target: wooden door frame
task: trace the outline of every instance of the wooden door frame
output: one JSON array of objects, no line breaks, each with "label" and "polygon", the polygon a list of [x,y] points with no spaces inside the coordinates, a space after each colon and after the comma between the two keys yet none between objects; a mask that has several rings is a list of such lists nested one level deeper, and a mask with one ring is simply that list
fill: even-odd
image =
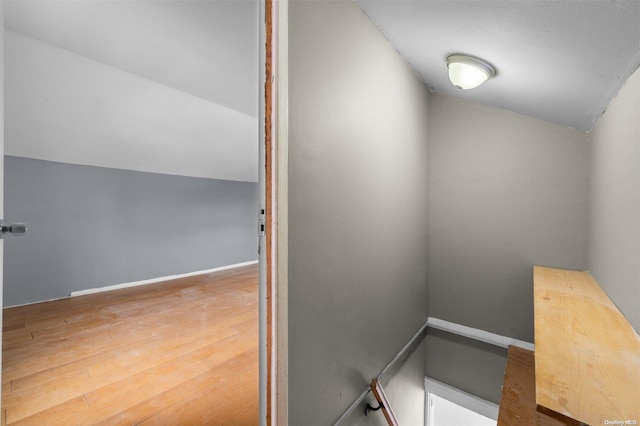
[{"label": "wooden door frame", "polygon": [[[2,161],[0,169],[0,219],[4,219],[4,133],[4,77],[5,73],[4,50],[4,31],[0,36],[0,99],[1,103],[0,108],[0,161]],[[2,311],[4,305],[3,298],[3,290],[4,284],[3,280],[4,258],[4,242],[0,238],[0,311]],[[2,383],[2,339],[0,339],[0,384]],[[0,22],[4,25],[4,0],[0,4]],[[2,336],[3,324],[3,315],[0,315],[0,337]],[[0,385],[0,401],[2,400],[2,388]]]},{"label": "wooden door frame", "polygon": [[264,65],[264,77],[262,91],[264,125],[261,140],[261,156],[264,160],[264,186],[260,186],[264,193],[264,216],[265,226],[264,257],[264,278],[261,282],[262,305],[264,312],[261,316],[261,366],[261,382],[260,425],[288,425],[288,301],[287,295],[288,259],[288,224],[287,220],[288,208],[287,200],[288,188],[288,107],[288,0],[264,0],[261,4],[261,35],[264,39],[264,46],[261,39],[261,61]]}]

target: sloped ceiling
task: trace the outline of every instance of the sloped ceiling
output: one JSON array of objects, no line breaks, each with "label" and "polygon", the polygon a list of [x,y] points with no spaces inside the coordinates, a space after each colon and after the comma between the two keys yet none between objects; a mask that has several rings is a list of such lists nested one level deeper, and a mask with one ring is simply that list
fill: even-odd
[{"label": "sloped ceiling", "polygon": [[[258,0],[201,1],[9,0],[5,2],[5,125],[7,154],[74,163],[231,180],[257,181],[258,143],[257,107],[258,103]],[[495,0],[474,1],[418,0],[356,0],[432,91],[469,99],[582,130],[589,130],[640,62],[640,0],[597,1]],[[475,90],[456,92],[448,81],[444,58],[455,51],[482,57],[497,66],[498,76]]]},{"label": "sloped ceiling", "polygon": [[[355,0],[426,84],[435,92],[468,99],[566,126],[588,131],[602,114],[619,89],[640,63],[640,1],[634,0],[526,0],[470,0],[460,1],[438,0]],[[499,73],[496,78],[475,89],[457,92],[447,79],[446,57],[452,53],[464,53],[483,58],[493,64]]]},{"label": "sloped ceiling", "polygon": [[7,154],[73,163],[182,175],[257,182],[258,160],[258,1],[234,1],[56,1],[13,0],[5,2],[5,141]]}]

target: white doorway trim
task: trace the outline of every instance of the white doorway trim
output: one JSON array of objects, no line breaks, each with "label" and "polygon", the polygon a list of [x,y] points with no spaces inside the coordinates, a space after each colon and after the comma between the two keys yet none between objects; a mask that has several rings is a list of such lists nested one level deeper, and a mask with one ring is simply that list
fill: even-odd
[{"label": "white doorway trim", "polygon": [[465,408],[475,412],[493,420],[498,420],[499,405],[481,398],[457,388],[436,380],[429,377],[425,377],[425,425],[428,426],[430,418],[429,401],[429,393],[438,396]]},{"label": "white doorway trim", "polygon": [[274,341],[275,363],[275,388],[277,392],[276,401],[276,421],[273,425],[288,425],[288,419],[288,145],[289,141],[288,136],[289,123],[288,106],[288,39],[288,0],[274,1],[275,7],[273,15],[275,68],[274,72],[276,89],[275,94],[275,106],[274,110],[276,115],[275,134],[275,207],[274,228],[275,252],[273,258],[275,265],[275,313],[276,337]]}]

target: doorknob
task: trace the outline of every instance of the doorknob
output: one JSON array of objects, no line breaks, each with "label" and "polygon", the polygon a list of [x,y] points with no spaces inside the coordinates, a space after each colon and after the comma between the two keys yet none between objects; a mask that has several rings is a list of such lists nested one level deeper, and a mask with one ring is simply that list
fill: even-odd
[{"label": "doorknob", "polygon": [[21,235],[26,233],[28,229],[26,223],[16,223],[9,225],[3,224],[5,223],[0,222],[0,239],[4,238],[5,234],[9,233],[12,235]]}]

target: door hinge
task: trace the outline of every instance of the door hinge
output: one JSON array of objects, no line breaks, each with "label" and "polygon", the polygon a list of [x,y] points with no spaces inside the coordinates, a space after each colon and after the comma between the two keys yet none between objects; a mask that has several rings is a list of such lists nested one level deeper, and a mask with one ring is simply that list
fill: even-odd
[{"label": "door hinge", "polygon": [[258,223],[258,232],[259,236],[264,236],[265,234],[266,229],[265,220],[265,209],[260,209],[260,211]]}]

